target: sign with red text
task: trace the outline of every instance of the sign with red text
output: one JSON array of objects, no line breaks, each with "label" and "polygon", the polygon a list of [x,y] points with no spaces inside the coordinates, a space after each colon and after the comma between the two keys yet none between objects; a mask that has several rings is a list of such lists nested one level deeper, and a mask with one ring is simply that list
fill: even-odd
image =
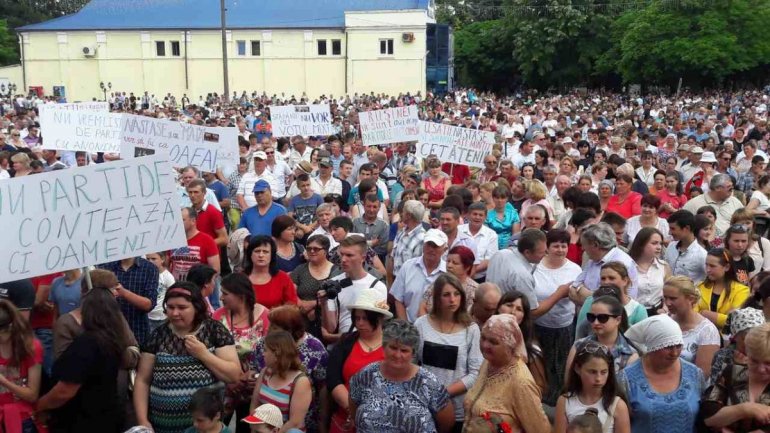
[{"label": "sign with red text", "polygon": [[359,113],[359,119],[363,144],[367,146],[371,145],[397,143],[400,142],[415,141],[419,139],[420,129],[418,115],[418,109],[416,105],[392,108],[363,112]]}]

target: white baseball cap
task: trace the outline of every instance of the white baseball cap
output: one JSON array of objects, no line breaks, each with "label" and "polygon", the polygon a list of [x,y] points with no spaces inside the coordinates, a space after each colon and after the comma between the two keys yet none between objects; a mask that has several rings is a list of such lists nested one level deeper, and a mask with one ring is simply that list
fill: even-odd
[{"label": "white baseball cap", "polygon": [[440,247],[446,245],[448,242],[448,238],[446,234],[442,231],[437,229],[431,229],[427,231],[424,237],[424,243],[431,242]]},{"label": "white baseball cap", "polygon": [[283,417],[279,408],[272,404],[263,404],[255,409],[252,415],[250,415],[242,419],[242,421],[251,424],[267,424],[273,427],[279,428],[283,426]]}]

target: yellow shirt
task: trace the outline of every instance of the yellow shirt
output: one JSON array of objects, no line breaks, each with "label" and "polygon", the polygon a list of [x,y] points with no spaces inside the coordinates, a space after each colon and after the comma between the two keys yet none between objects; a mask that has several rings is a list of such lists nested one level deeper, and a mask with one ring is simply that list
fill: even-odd
[{"label": "yellow shirt", "polygon": [[[735,309],[741,308],[750,295],[750,291],[749,287],[736,281],[731,281],[729,297],[726,298],[727,290],[723,290],[719,297],[716,313],[718,312],[717,323],[720,333],[726,322],[728,313]],[[696,312],[705,311],[711,311],[712,287],[707,287],[705,281],[698,286],[701,296],[694,309]]]}]

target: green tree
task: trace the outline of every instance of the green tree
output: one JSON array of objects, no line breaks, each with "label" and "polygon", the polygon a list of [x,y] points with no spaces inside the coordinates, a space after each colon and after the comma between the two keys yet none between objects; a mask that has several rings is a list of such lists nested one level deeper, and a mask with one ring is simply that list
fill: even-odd
[{"label": "green tree", "polygon": [[475,87],[485,90],[495,90],[499,91],[513,87],[519,78],[514,60],[512,38],[508,33],[509,29],[502,20],[492,20],[472,23],[455,32],[455,68],[460,85]]},{"label": "green tree", "polygon": [[16,49],[13,48],[17,46],[17,39],[9,29],[8,27],[7,20],[0,20],[0,65],[7,65],[14,64],[19,62],[19,56]]},{"label": "green tree", "polygon": [[726,79],[770,63],[770,40],[767,36],[766,26],[770,19],[770,3],[766,0],[730,0],[720,1],[686,0],[674,5],[664,0],[655,0],[645,8],[623,14],[612,26],[612,47],[602,56],[598,63],[599,68],[606,71],[614,69],[628,82],[674,84],[681,76],[687,85],[720,85]]}]

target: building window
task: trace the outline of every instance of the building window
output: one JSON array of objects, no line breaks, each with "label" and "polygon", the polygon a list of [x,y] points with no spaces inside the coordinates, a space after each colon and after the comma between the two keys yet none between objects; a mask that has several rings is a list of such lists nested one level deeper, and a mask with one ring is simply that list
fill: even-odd
[{"label": "building window", "polygon": [[380,54],[383,55],[393,55],[394,53],[394,39],[381,39],[380,42]]},{"label": "building window", "polygon": [[251,55],[254,56],[260,56],[261,54],[261,46],[260,41],[256,40],[252,40],[251,43]]},{"label": "building window", "polygon": [[333,39],[335,40],[332,40],[332,55],[341,55],[341,40],[337,39]]},{"label": "building window", "polygon": [[245,56],[246,54],[246,41],[242,40],[238,40],[240,41],[236,41],[237,47],[237,55],[240,56]]},{"label": "building window", "polygon": [[327,55],[327,41],[325,40],[318,40],[317,43],[318,54],[319,56],[323,56]]},{"label": "building window", "polygon": [[156,55],[160,57],[162,57],[166,56],[166,52],[165,41],[157,41],[155,42],[156,46]]},{"label": "building window", "polygon": [[180,46],[180,42],[178,41],[171,41],[171,48],[172,56],[179,57],[181,54]]}]

